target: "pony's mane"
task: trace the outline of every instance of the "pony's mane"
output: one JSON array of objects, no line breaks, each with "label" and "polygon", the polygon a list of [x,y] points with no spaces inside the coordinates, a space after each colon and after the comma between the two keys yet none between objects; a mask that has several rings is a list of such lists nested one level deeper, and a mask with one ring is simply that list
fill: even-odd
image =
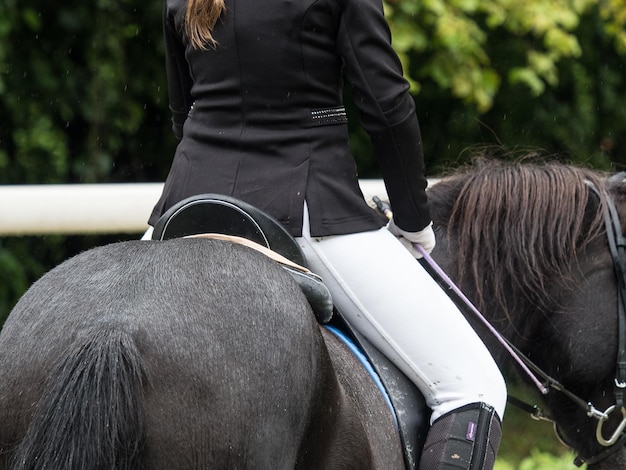
[{"label": "pony's mane", "polygon": [[455,270],[460,282],[469,282],[478,297],[474,300],[482,307],[485,303],[481,293],[495,301],[508,317],[512,299],[505,299],[503,292],[522,294],[540,308],[547,305],[546,284],[566,280],[575,264],[577,254],[604,231],[603,214],[604,199],[589,189],[594,185],[602,195],[605,181],[600,174],[588,169],[557,163],[534,163],[481,160],[461,173],[444,179],[430,190],[438,204],[449,204],[444,216],[448,217],[447,230],[451,245],[455,248]]}]

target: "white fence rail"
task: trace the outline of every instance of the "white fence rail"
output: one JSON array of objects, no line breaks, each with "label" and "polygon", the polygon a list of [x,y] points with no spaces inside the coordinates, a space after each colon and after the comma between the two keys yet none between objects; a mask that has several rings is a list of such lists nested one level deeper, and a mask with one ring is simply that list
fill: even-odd
[{"label": "white fence rail", "polygon": [[[0,186],[0,236],[63,234],[143,233],[147,227],[147,220],[161,193],[163,185],[159,183],[139,183],[137,184],[101,184]],[[382,180],[360,180],[362,190],[368,202],[375,195],[386,199],[386,193]]]}]

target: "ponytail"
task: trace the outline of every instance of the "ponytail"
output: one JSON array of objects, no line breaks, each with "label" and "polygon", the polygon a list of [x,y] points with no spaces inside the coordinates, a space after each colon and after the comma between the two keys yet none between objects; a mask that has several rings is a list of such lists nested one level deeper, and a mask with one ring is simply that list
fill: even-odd
[{"label": "ponytail", "polygon": [[212,34],[214,27],[225,8],[224,0],[188,0],[185,15],[185,31],[189,41],[193,48],[198,49],[207,49],[207,46],[214,47],[217,43]]}]

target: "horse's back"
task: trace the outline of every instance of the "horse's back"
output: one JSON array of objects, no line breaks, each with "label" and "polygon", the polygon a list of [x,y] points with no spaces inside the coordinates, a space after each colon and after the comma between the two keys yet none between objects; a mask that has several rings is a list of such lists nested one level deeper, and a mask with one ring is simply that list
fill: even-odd
[{"label": "horse's back", "polygon": [[[12,448],[24,437],[47,383],[54,383],[60,360],[99,331],[116,332],[132,341],[140,360],[144,432],[139,445],[140,460],[145,468],[293,468],[311,419],[309,406],[324,380],[324,345],[306,300],[290,277],[277,265],[249,249],[220,241],[198,240],[177,240],[166,242],[126,242],[90,250],[58,266],[36,282],[15,307],[0,334],[0,451],[9,459]],[[51,433],[62,433],[68,430],[56,429]]]}]

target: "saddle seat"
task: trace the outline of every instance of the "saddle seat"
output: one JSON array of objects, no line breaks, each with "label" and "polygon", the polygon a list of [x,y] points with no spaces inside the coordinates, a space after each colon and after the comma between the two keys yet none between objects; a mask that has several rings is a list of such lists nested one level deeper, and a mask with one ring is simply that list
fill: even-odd
[{"label": "saddle seat", "polygon": [[185,199],[172,207],[162,215],[155,225],[151,240],[162,240],[185,237],[218,238],[244,244],[264,253],[282,265],[299,284],[319,322],[327,327],[352,350],[357,347],[363,354],[357,356],[368,370],[390,404],[395,417],[404,452],[405,462],[408,469],[415,469],[428,431],[430,412],[420,391],[401,371],[356,330],[352,328],[333,304],[331,296],[322,279],[307,268],[307,262],[303,253],[296,241],[277,220],[257,208],[235,198],[216,194],[202,194]]}]

